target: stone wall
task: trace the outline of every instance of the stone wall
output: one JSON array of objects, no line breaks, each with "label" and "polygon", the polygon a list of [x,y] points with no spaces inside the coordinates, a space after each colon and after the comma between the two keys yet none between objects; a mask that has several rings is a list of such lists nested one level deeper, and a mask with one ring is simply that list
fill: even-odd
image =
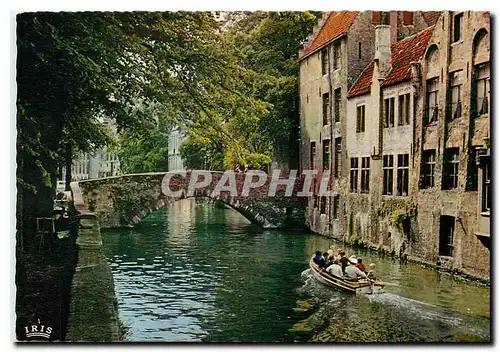
[{"label": "stone wall", "polygon": [[120,340],[118,312],[112,273],[103,251],[99,222],[96,216],[85,208],[77,182],[71,185],[75,207],[80,214],[78,234],[76,241],[78,252],[77,264],[72,282],[70,304],[70,313],[66,341],[73,342],[110,342]]}]

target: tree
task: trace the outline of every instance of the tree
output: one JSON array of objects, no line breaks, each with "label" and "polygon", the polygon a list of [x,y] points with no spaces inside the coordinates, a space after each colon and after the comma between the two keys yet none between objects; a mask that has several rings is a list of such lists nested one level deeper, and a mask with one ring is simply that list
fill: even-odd
[{"label": "tree", "polygon": [[[253,73],[239,65],[229,45],[223,41],[218,25],[208,13],[178,12],[136,12],[131,13],[61,12],[57,13],[25,13],[17,16],[17,43],[18,49],[17,72],[18,94],[17,98],[18,156],[17,184],[24,216],[28,218],[50,214],[56,177],[61,167],[70,165],[77,152],[90,152],[113,141],[102,127],[96,117],[105,116],[116,121],[119,129],[126,132],[124,140],[140,137],[145,125],[152,122],[153,116],[143,113],[130,113],[138,101],[146,101],[161,112],[156,122],[166,124],[172,122],[189,125],[186,121],[191,121],[191,127],[212,131],[212,137],[234,150],[236,155],[244,154],[246,146],[224,126],[236,126],[232,119],[254,121],[265,114],[265,104],[251,96]],[[145,135],[139,148],[144,148],[148,140]],[[160,154],[165,152],[159,145],[154,145]],[[159,162],[155,157],[147,162],[154,164]]]},{"label": "tree", "polygon": [[300,119],[299,114],[299,92],[298,81],[299,67],[296,57],[302,42],[307,38],[320,15],[318,12],[288,12],[257,12],[247,13],[245,17],[231,28],[226,35],[236,48],[241,65],[254,72],[259,79],[254,92],[254,98],[268,103],[268,113],[260,119],[258,128],[261,138],[271,143],[274,157],[289,163],[291,167],[296,167],[298,160],[299,134]]}]

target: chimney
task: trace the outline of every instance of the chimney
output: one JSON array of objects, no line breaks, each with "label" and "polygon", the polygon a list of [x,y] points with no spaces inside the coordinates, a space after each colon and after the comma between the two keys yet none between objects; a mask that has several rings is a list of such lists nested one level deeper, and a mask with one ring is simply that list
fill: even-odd
[{"label": "chimney", "polygon": [[383,79],[387,76],[391,69],[391,25],[379,25],[375,27],[375,60],[377,61],[380,74],[380,78]]},{"label": "chimney", "polygon": [[393,44],[397,42],[398,22],[398,11],[390,11],[389,16],[389,24],[391,27],[391,44]]}]

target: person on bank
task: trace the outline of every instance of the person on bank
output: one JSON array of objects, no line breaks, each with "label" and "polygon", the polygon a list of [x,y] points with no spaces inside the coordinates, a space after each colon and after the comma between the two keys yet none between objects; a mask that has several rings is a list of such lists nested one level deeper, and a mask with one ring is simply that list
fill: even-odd
[{"label": "person on bank", "polygon": [[351,280],[357,280],[361,278],[367,278],[367,275],[356,266],[358,263],[357,259],[353,257],[349,258],[349,265],[345,268],[345,272],[344,276],[348,279]]},{"label": "person on bank", "polygon": [[338,259],[334,259],[333,262],[326,270],[330,275],[338,277],[343,277],[342,268],[339,264],[339,263]]}]

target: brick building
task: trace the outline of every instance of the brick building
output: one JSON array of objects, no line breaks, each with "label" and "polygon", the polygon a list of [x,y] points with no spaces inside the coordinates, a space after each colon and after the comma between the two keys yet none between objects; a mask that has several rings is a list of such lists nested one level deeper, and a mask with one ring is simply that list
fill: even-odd
[{"label": "brick building", "polygon": [[[489,274],[489,251],[483,244],[489,246],[489,65],[489,14],[470,12],[461,13],[413,12],[366,12],[331,13],[326,15],[310,37],[309,44],[300,54],[301,149],[301,167],[331,171],[333,178],[331,186],[338,196],[327,198],[312,197],[309,202],[308,215],[309,226],[314,231],[346,241],[360,240],[372,246],[427,262],[464,270],[475,275],[483,276]],[[471,251],[475,255],[467,258],[461,254]],[[482,167],[476,168],[476,159]]]},{"label": "brick building", "polygon": [[[400,38],[412,34],[428,26],[435,21],[437,16],[434,12],[415,12],[393,11],[384,13],[373,11],[343,11],[326,13],[316,26],[299,54],[300,72],[300,107],[302,140],[300,158],[301,169],[315,169],[321,172],[328,171],[331,176],[331,189],[339,191],[336,197],[312,197],[309,201],[307,218],[309,226],[313,231],[324,234],[343,233],[346,227],[345,210],[346,181],[345,176],[349,168],[342,160],[346,159],[346,148],[345,141],[346,129],[347,93],[367,64],[373,60],[375,36],[375,26],[381,23],[388,23],[390,27],[390,41],[395,42]],[[316,181],[315,187],[320,187]]]}]

